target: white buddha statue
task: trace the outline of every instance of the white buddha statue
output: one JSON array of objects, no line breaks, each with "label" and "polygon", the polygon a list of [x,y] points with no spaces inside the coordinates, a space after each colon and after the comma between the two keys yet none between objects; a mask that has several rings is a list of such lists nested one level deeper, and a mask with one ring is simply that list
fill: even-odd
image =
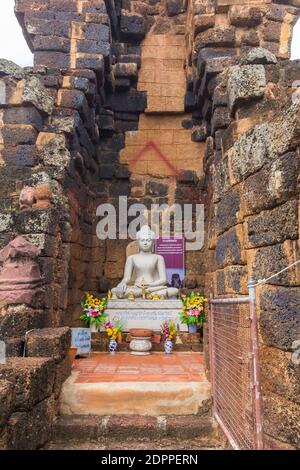
[{"label": "white buddha statue", "polygon": [[[167,279],[164,258],[160,255],[153,253],[152,250],[155,238],[155,233],[151,230],[149,226],[145,225],[141,229],[136,236],[140,250],[138,254],[128,256],[126,262],[124,272],[124,277],[117,287],[112,289],[112,298],[127,298],[133,296],[136,298],[141,298],[145,295],[157,295],[166,298],[176,298],[179,290],[173,287],[167,287]],[[135,275],[134,285],[129,285],[131,279],[133,274]]]}]

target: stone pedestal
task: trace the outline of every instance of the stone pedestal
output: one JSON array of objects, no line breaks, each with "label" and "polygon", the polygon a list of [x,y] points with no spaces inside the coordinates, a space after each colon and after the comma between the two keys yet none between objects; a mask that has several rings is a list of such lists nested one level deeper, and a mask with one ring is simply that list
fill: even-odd
[{"label": "stone pedestal", "polygon": [[174,320],[175,325],[179,325],[180,331],[187,331],[187,326],[181,323],[179,317],[179,313],[182,307],[182,301],[177,299],[155,300],[145,300],[137,299],[133,301],[125,299],[118,299],[114,300],[109,300],[106,311],[109,316],[108,321],[112,321],[115,319],[119,319],[124,326],[124,331],[128,331],[133,328],[147,328],[155,331],[159,331],[162,323],[166,320]]},{"label": "stone pedestal", "polygon": [[132,355],[136,355],[141,356],[150,355],[150,352],[152,348],[151,337],[142,337],[136,336],[132,338],[130,342],[130,354]]}]

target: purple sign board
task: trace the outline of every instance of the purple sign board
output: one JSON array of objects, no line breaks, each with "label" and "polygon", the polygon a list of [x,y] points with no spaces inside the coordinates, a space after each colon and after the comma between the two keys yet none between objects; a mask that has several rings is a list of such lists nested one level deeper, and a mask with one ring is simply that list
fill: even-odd
[{"label": "purple sign board", "polygon": [[171,287],[182,288],[184,284],[185,271],[184,262],[184,237],[179,237],[167,238],[161,237],[156,239],[155,248],[156,253],[163,256],[165,261],[167,275],[168,285]]}]

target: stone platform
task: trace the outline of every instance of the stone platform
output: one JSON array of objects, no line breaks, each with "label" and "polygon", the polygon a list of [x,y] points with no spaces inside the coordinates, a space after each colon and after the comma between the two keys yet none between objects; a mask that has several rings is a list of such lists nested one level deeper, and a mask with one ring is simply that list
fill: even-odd
[{"label": "stone platform", "polygon": [[118,415],[147,415],[151,416],[168,415],[186,415],[199,413],[203,407],[207,406],[207,401],[210,397],[210,385],[206,378],[204,371],[202,353],[194,353],[190,352],[170,354],[158,353],[143,357],[131,356],[126,353],[117,353],[113,355],[105,353],[92,353],[89,359],[77,359],[73,365],[72,374],[64,384],[60,398],[60,415],[95,415],[99,416]]},{"label": "stone platform", "polygon": [[179,321],[179,313],[182,307],[182,301],[178,299],[154,300],[146,300],[138,299],[134,300],[120,299],[113,300],[108,301],[106,312],[109,316],[109,320],[112,320],[117,317],[124,325],[124,331],[128,331],[132,328],[144,328],[159,331],[162,323],[166,320],[173,320],[179,327],[180,331],[187,331],[187,326]]}]

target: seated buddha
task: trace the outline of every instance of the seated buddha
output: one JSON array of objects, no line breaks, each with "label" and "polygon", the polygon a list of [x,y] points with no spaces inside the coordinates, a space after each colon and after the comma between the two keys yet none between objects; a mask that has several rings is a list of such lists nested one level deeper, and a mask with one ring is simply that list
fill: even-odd
[{"label": "seated buddha", "polygon": [[[126,261],[123,279],[116,287],[112,289],[112,298],[117,298],[122,299],[130,297],[141,298],[146,294],[146,296],[155,295],[161,298],[176,298],[179,292],[177,288],[167,286],[167,278],[164,258],[160,255],[153,253],[153,248],[155,237],[155,233],[151,230],[149,226],[145,225],[141,229],[136,236],[139,248],[139,253],[128,256]],[[134,283],[130,286],[130,281],[134,275]]]}]

